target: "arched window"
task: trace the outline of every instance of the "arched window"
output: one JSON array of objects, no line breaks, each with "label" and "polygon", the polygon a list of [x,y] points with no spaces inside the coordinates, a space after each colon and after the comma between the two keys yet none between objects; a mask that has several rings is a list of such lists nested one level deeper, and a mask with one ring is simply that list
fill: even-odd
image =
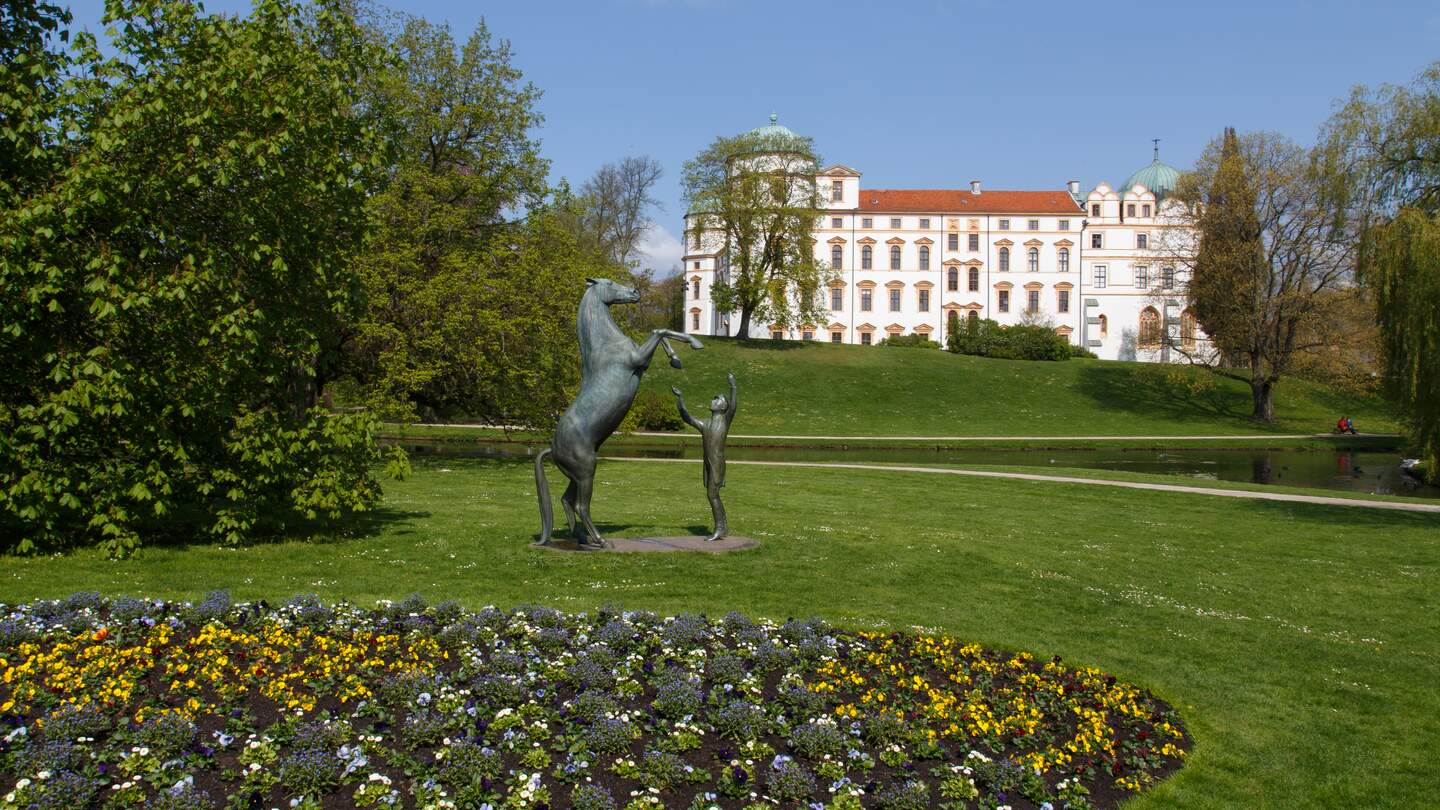
[{"label": "arched window", "polygon": [[1161,331],[1159,314],[1154,307],[1146,307],[1139,315],[1139,327],[1138,344],[1139,348],[1154,349],[1159,348],[1161,344]]},{"label": "arched window", "polygon": [[901,251],[900,246],[896,245],[891,247],[890,252],[890,270],[899,270],[901,267]]},{"label": "arched window", "polygon": [[954,267],[950,267],[947,271],[947,291],[958,291],[959,278],[958,269]]},{"label": "arched window", "polygon": [[971,267],[968,271],[968,283],[967,287],[968,291],[974,292],[979,290],[979,269],[976,267]]},{"label": "arched window", "polygon": [[872,269],[873,255],[873,251],[871,245],[865,245],[862,249],[862,269]]},{"label": "arched window", "polygon": [[959,324],[959,316],[958,311],[954,310],[948,311],[947,320],[947,328],[954,327],[958,328]]},{"label": "arched window", "polygon": [[1070,253],[1068,248],[1060,248],[1058,252],[1058,268],[1059,272],[1069,272],[1070,266]]},{"label": "arched window", "polygon": [[923,245],[919,247],[919,270],[929,270],[929,265],[930,251],[928,246]]},{"label": "arched window", "polygon": [[979,316],[978,311],[971,309],[967,314],[967,320],[972,323],[979,321]]},{"label": "arched window", "polygon": [[1189,309],[1182,312],[1181,319],[1181,334],[1182,346],[1185,351],[1195,351],[1197,344],[1197,320]]},{"label": "arched window", "polygon": [[1106,338],[1108,335],[1108,317],[1102,313],[1098,318],[1098,324],[1099,334],[1102,339]]},{"label": "arched window", "polygon": [[1010,267],[1010,252],[1008,247],[1001,247],[999,250],[999,270],[1003,272],[1009,271]]},{"label": "arched window", "polygon": [[692,279],[692,298],[696,299],[700,299],[700,291],[701,287],[699,278]]},{"label": "arched window", "polygon": [[832,269],[842,269],[843,250],[841,245],[837,244],[832,246],[831,253],[831,265]]},{"label": "arched window", "polygon": [[1039,268],[1039,253],[1038,248],[1033,248],[1033,247],[1028,250],[1027,254],[1028,272],[1038,272]]}]

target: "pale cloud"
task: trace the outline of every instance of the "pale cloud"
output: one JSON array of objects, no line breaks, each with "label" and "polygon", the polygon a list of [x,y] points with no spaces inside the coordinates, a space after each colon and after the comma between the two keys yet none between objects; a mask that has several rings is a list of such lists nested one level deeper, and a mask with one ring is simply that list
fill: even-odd
[{"label": "pale cloud", "polygon": [[639,243],[637,252],[641,267],[654,269],[657,276],[668,275],[672,268],[679,269],[685,250],[680,240],[661,224],[652,222]]}]

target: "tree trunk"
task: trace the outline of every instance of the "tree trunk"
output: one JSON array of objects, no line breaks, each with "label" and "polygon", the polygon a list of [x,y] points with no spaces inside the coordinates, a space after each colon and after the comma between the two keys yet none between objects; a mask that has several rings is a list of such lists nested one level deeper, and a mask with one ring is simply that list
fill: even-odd
[{"label": "tree trunk", "polygon": [[736,336],[743,339],[748,338],[752,311],[752,307],[742,306],[741,313],[741,317],[738,331]]},{"label": "tree trunk", "polygon": [[1268,378],[1258,378],[1252,377],[1251,382],[1253,407],[1252,418],[1263,423],[1270,424],[1275,423],[1275,415],[1273,395],[1274,381]]}]

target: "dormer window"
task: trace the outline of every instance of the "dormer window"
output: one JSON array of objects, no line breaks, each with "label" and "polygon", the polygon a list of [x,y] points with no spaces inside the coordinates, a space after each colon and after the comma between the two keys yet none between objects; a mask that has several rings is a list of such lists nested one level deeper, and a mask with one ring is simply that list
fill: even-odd
[{"label": "dormer window", "polygon": [[832,181],[831,186],[832,201],[837,202],[843,201],[843,182],[839,181]]},{"label": "dormer window", "polygon": [[1152,208],[1150,204],[1146,204],[1142,206],[1142,216],[1148,218],[1152,216]]},{"label": "dormer window", "polygon": [[1134,203],[1129,203],[1126,207],[1126,216],[1129,218],[1134,218],[1136,215],[1136,207]]},{"label": "dormer window", "polygon": [[1101,208],[1100,204],[1091,204],[1091,216],[1097,218],[1101,217]]}]

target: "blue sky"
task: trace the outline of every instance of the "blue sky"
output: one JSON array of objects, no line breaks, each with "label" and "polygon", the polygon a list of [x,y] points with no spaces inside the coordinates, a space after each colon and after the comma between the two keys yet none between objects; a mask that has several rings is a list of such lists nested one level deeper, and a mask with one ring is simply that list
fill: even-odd
[{"label": "blue sky", "polygon": [[[1407,81],[1440,54],[1440,4],[1432,2],[1290,2],[1214,0],[1205,3],[946,0],[915,2],[789,2],[785,0],[592,0],[581,2],[446,3],[439,0],[391,0],[397,9],[450,23],[458,40],[467,37],[483,14],[493,34],[511,40],[517,65],[543,92],[540,138],[554,178],[567,177],[577,184],[606,162],[631,154],[650,154],[666,168],[647,263],[665,271],[679,256],[681,164],[717,136],[762,125],[773,111],[785,126],[814,137],[822,157],[862,171],[862,186],[877,188],[959,187],[977,178],[988,188],[1058,188],[1073,177],[1086,189],[1103,180],[1115,183],[1150,160],[1151,138],[1161,138],[1161,158],[1183,170],[1223,127],[1275,130],[1306,143],[1352,85]],[[78,24],[96,26],[102,2],[85,0],[71,6]],[[207,2],[212,11],[244,11],[248,2]]]}]

